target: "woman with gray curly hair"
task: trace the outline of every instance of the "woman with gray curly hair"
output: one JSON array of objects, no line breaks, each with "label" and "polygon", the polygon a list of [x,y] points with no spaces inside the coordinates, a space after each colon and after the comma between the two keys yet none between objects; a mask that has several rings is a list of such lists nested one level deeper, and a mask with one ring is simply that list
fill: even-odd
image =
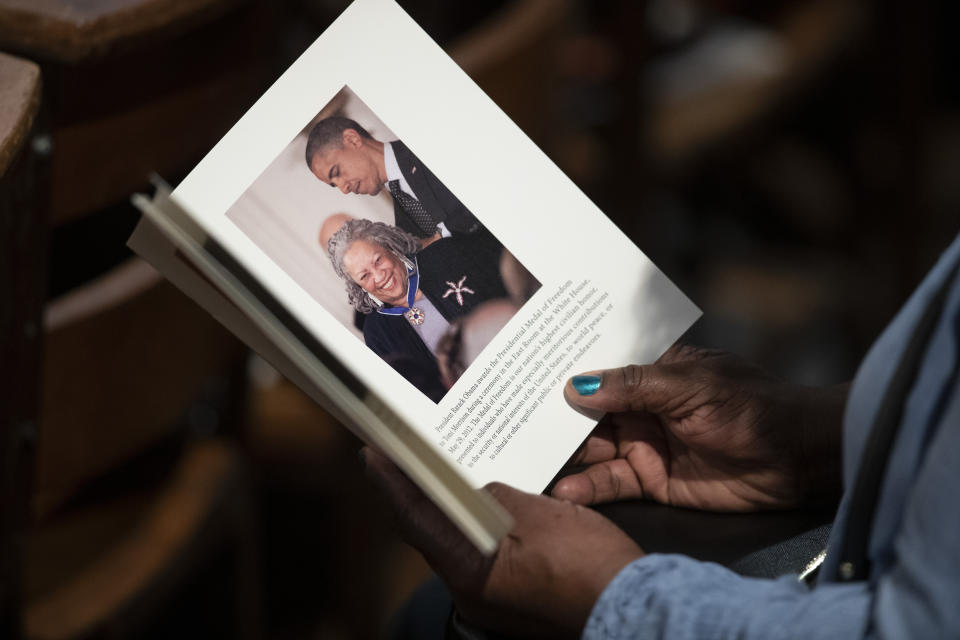
[{"label": "woman with gray curly hair", "polygon": [[[336,274],[345,282],[350,305],[363,314],[367,314],[383,306],[376,294],[392,300],[397,292],[388,290],[381,290],[374,285],[380,284],[401,285],[401,279],[391,280],[385,282],[377,281],[375,277],[371,280],[372,291],[367,289],[351,277],[349,267],[345,262],[349,251],[349,266],[357,266],[361,257],[367,257],[368,251],[351,250],[357,242],[366,249],[375,247],[385,249],[383,256],[386,260],[384,267],[388,264],[403,275],[396,258],[403,256],[412,256],[421,248],[417,238],[397,227],[362,219],[347,220],[330,239],[327,246],[328,254]],[[362,277],[371,277],[375,275],[373,271],[367,272],[361,271]],[[404,265],[409,264],[409,260],[405,260]]]},{"label": "woman with gray curly hair", "polygon": [[469,313],[484,301],[508,296],[499,269],[503,247],[485,228],[469,234],[439,239],[422,247],[419,239],[394,226],[355,218],[346,222],[328,241],[327,251],[335,272],[345,283],[349,304],[364,315],[363,334],[366,344],[397,371],[432,399],[438,401],[445,392],[436,360],[437,344],[452,321]]}]

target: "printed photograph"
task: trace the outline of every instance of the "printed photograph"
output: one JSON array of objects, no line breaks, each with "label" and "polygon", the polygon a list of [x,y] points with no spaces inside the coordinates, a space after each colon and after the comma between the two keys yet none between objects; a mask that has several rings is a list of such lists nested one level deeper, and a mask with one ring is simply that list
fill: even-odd
[{"label": "printed photograph", "polygon": [[483,224],[482,216],[470,211],[374,113],[355,93],[345,86],[296,136],[228,211],[227,216],[264,252],[340,322],[407,381],[433,401],[439,402],[485,347],[539,288],[541,284]]}]

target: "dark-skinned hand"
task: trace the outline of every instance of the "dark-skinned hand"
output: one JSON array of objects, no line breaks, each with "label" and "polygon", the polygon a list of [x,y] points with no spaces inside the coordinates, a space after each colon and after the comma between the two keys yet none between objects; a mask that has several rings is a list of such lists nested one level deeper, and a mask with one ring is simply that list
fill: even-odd
[{"label": "dark-skinned hand", "polygon": [[598,513],[573,503],[541,495],[527,494],[498,482],[485,487],[514,517],[516,523],[492,557],[484,557],[415,485],[383,455],[365,447],[363,454],[368,475],[380,486],[392,504],[401,534],[407,542],[420,551],[434,570],[450,589],[459,612],[467,620],[481,627],[513,635],[559,638],[579,636],[596,600],[609,581],[628,563],[644,554],[624,532]]},{"label": "dark-skinned hand", "polygon": [[646,498],[666,504],[717,511],[748,511],[770,508],[791,508],[835,497],[840,489],[840,427],[847,386],[817,389],[788,384],[731,354],[675,345],[654,364],[593,372],[603,380],[594,395],[580,395],[569,380],[564,391],[568,403],[591,411],[608,413],[570,462],[589,467],[558,482],[551,494],[583,505],[634,498]]}]

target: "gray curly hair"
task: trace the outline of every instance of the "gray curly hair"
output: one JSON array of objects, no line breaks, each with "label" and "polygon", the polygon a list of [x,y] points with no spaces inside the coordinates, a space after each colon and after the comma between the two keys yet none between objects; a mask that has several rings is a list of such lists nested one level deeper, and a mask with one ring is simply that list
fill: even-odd
[{"label": "gray curly hair", "polygon": [[420,244],[414,236],[394,226],[363,219],[354,219],[346,222],[328,241],[327,251],[335,273],[345,282],[349,304],[361,313],[369,314],[378,308],[361,286],[355,282],[346,271],[343,262],[345,255],[357,239],[380,245],[403,257],[413,256],[420,249]]}]

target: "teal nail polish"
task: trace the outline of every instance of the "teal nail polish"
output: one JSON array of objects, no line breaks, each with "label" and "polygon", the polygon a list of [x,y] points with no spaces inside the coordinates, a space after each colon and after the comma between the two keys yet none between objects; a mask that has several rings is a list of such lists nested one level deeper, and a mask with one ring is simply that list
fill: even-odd
[{"label": "teal nail polish", "polygon": [[599,388],[601,384],[601,376],[591,375],[578,375],[572,377],[572,385],[579,394],[584,396],[593,395]]}]

